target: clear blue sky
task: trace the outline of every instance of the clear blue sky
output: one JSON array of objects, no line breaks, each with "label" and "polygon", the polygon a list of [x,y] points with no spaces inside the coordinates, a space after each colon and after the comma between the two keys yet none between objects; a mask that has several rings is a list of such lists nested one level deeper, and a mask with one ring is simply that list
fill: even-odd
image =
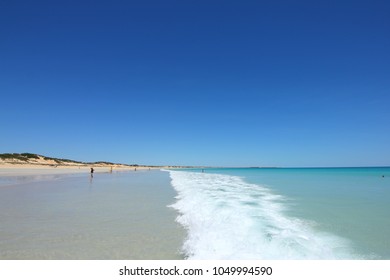
[{"label": "clear blue sky", "polygon": [[0,122],[0,152],[29,152],[84,161],[103,160],[117,162],[145,164],[254,166],[357,166],[390,165],[390,1],[362,1],[212,1],[130,1],[5,1],[0,2],[0,93],[1,99]]}]

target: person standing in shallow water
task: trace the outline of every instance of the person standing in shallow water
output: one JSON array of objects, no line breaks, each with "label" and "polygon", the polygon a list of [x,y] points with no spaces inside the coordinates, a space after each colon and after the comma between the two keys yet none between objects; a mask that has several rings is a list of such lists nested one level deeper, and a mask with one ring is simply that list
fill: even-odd
[{"label": "person standing in shallow water", "polygon": [[94,169],[95,168],[91,168],[90,170],[91,178],[93,177]]}]

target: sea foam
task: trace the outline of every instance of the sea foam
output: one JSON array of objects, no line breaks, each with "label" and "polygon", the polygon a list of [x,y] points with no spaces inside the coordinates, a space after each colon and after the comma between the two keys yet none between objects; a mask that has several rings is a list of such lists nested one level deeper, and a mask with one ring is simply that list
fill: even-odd
[{"label": "sea foam", "polygon": [[247,183],[241,178],[236,176],[180,171],[169,171],[172,180],[171,184],[178,193],[176,202],[171,206],[179,212],[177,220],[187,231],[187,237],[182,247],[183,253],[189,259],[353,259],[348,242],[340,237],[327,233],[317,231],[306,221],[286,215],[287,202],[285,197],[275,194],[268,187]]}]

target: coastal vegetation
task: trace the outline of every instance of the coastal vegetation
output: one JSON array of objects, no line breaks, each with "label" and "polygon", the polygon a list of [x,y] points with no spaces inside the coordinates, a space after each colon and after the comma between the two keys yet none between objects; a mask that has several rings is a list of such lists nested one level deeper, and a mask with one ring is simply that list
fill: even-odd
[{"label": "coastal vegetation", "polygon": [[68,159],[52,157],[31,153],[2,153],[0,156],[0,164],[25,165],[40,165],[56,167],[59,166],[74,166],[79,167],[83,166],[110,167],[131,167],[135,168],[139,167],[160,168],[160,167],[169,168],[209,168],[205,166],[191,166],[169,165],[160,166],[156,165],[150,165],[130,164],[116,163],[105,161],[87,162],[79,161]]},{"label": "coastal vegetation", "polygon": [[127,166],[132,166],[136,167],[140,165],[136,164],[121,164],[103,161],[93,162],[85,162],[67,159],[51,157],[30,153],[2,153],[0,156],[0,161],[5,163],[18,164],[31,164],[54,165],[74,165],[78,166],[83,165],[97,165],[112,166],[116,165]]},{"label": "coastal vegetation", "polygon": [[26,161],[26,162],[30,159],[39,159],[39,155],[28,153],[20,153],[22,154],[16,153],[3,153],[5,154],[0,154],[0,159],[7,160],[15,160]]}]

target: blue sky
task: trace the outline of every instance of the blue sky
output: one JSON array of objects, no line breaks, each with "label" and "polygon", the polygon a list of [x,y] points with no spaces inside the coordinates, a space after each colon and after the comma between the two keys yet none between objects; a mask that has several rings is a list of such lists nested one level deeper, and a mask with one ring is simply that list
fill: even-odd
[{"label": "blue sky", "polygon": [[0,88],[1,103],[0,118],[0,152],[30,152],[85,161],[103,160],[116,162],[163,165],[284,166],[363,166],[390,165],[390,5],[388,1],[127,1],[81,1],[3,1],[0,5]]}]

